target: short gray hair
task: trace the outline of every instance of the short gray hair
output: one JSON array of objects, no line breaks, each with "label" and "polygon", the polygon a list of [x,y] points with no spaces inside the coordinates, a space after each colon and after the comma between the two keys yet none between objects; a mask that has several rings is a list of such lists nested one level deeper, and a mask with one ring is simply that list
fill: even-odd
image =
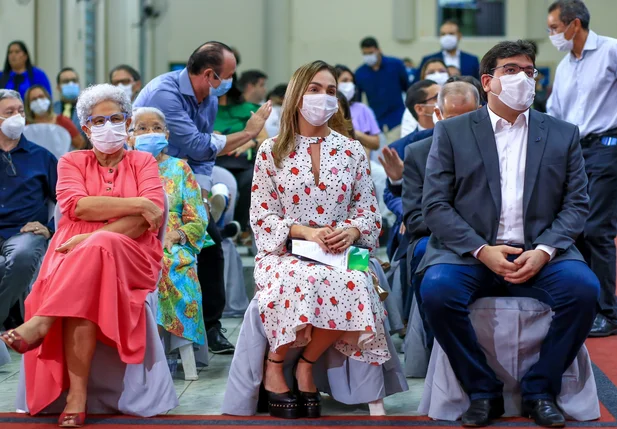
[{"label": "short gray hair", "polygon": [[119,107],[122,113],[126,113],[130,118],[132,115],[132,107],[130,99],[123,90],[115,86],[108,84],[93,85],[85,89],[79,96],[76,106],[78,117],[81,125],[84,126],[94,107],[104,101],[111,101],[116,103]]},{"label": "short gray hair", "polygon": [[455,96],[463,97],[466,103],[473,97],[478,108],[480,105],[480,97],[478,89],[473,85],[467,82],[461,81],[456,81],[454,82],[446,83],[441,89],[438,95],[437,106],[444,115],[444,104],[446,97]]},{"label": "short gray hair", "polygon": [[158,117],[162,124],[166,127],[167,125],[164,113],[157,108],[153,107],[141,107],[133,110],[133,125],[137,124],[141,117],[148,114],[152,114]]},{"label": "short gray hair", "polygon": [[584,30],[588,30],[590,21],[590,14],[585,4],[582,0],[557,0],[552,3],[548,11],[550,13],[559,8],[560,13],[559,18],[564,24],[568,25],[576,19],[579,19]]},{"label": "short gray hair", "polygon": [[11,98],[19,100],[23,105],[23,100],[19,92],[13,90],[7,89],[0,89],[0,101],[4,99]]}]

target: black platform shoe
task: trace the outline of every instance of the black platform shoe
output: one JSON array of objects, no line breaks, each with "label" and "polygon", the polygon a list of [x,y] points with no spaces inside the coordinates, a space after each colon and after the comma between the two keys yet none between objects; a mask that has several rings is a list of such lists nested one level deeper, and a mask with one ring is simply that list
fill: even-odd
[{"label": "black platform shoe", "polygon": [[[317,418],[321,417],[321,396],[318,391],[314,392],[304,392],[297,389],[298,400],[300,411],[300,416],[310,418]],[[309,364],[313,365],[315,362],[310,361],[301,354],[300,359]]]},{"label": "black platform shoe", "polygon": [[[300,408],[298,399],[294,393],[290,391],[278,393],[267,391],[262,382],[262,388],[260,388],[260,398],[258,401],[258,411],[265,411],[265,402],[263,398],[267,398],[267,410],[271,416],[286,419],[295,419],[300,417]],[[285,361],[277,361],[267,358],[269,362],[277,364],[283,364]]]}]

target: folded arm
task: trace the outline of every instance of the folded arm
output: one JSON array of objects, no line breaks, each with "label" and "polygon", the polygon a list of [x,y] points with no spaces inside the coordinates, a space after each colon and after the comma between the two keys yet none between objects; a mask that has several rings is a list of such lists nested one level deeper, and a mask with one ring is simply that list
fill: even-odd
[{"label": "folded arm", "polygon": [[466,254],[474,251],[487,243],[460,215],[453,206],[455,198],[455,170],[452,144],[443,123],[438,122],[435,127],[432,145],[427,162],[422,201],[422,213],[427,226],[437,239],[461,257]]}]

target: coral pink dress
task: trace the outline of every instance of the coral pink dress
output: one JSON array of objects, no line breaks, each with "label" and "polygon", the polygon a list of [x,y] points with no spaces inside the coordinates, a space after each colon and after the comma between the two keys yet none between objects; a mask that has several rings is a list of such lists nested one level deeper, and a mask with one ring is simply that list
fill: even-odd
[{"label": "coral pink dress", "polygon": [[[97,339],[109,346],[116,348],[122,361],[128,364],[135,364],[143,361],[145,351],[146,325],[145,301],[148,294],[156,289],[163,254],[162,246],[155,233],[147,231],[139,238],[132,239],[120,233],[102,232],[93,234],[65,255],[54,250],[75,235],[94,232],[105,226],[108,222],[89,222],[78,219],[75,215],[76,205],[81,198],[90,196],[129,197],[146,197],[163,210],[165,196],[159,176],[157,163],[149,152],[129,151],[118,165],[112,168],[100,166],[93,151],[76,151],[63,156],[58,164],[57,200],[63,215],[58,230],[52,239],[33,288],[25,303],[27,320],[34,316],[48,316],[80,318],[90,320],[98,326]],[[25,368],[27,403],[31,414],[37,414],[58,398],[70,386],[64,356],[62,319],[57,319],[41,346],[25,355]],[[105,368],[91,368],[95,371]]]}]

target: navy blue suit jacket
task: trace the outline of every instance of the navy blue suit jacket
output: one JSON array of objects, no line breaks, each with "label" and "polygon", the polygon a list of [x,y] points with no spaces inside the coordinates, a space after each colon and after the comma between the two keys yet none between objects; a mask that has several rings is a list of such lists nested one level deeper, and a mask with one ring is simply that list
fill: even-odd
[{"label": "navy blue suit jacket", "polygon": [[[460,71],[463,76],[472,76],[480,80],[479,71],[479,60],[477,56],[461,51],[460,54]],[[436,58],[444,61],[444,57],[442,52],[438,52],[424,57],[420,65],[417,69],[416,76],[416,81],[420,80],[419,75],[424,65],[428,60]]]}]

